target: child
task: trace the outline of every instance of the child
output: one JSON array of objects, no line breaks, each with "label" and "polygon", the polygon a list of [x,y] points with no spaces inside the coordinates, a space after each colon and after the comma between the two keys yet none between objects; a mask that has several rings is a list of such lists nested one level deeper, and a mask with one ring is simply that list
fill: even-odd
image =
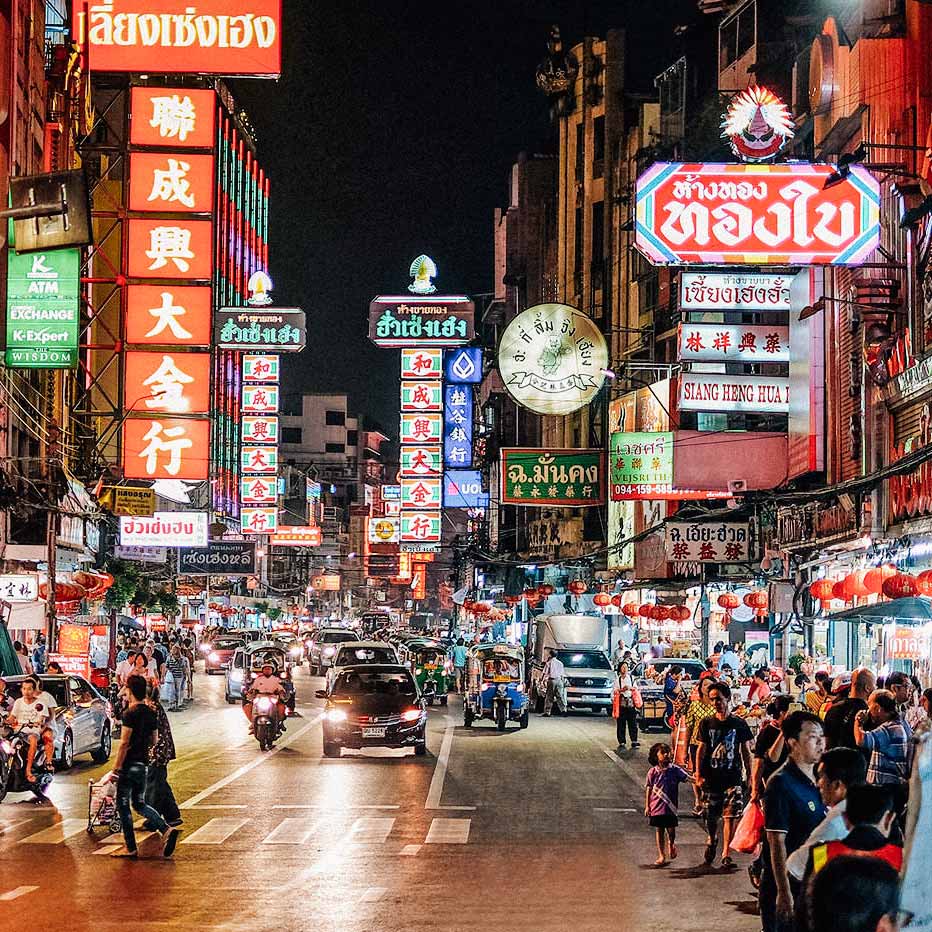
[{"label": "child", "polygon": [[646,790],[645,813],[649,818],[649,824],[655,828],[659,855],[654,866],[665,866],[668,862],[667,837],[669,840],[669,861],[675,859],[678,853],[675,843],[676,827],[678,823],[678,785],[691,779],[685,770],[672,762],[672,751],[669,745],[658,742],[649,749],[648,760],[651,766],[646,778]]}]

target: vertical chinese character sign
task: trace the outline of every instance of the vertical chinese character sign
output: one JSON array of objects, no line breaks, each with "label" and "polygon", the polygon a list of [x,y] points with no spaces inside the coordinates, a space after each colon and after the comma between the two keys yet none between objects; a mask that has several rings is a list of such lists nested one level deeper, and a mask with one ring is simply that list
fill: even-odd
[{"label": "vertical chinese character sign", "polygon": [[280,359],[278,355],[243,353],[242,358],[242,398],[241,409],[244,414],[240,448],[241,488],[241,530],[247,534],[274,534],[278,529],[277,488],[278,482],[278,444],[279,425],[278,416]]}]

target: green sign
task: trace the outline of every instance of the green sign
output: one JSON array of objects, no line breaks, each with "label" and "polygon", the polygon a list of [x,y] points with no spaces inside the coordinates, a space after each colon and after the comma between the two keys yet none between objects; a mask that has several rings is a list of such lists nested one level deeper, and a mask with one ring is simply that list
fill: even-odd
[{"label": "green sign", "polygon": [[605,473],[603,451],[595,449],[578,450],[574,449],[547,450],[515,448],[502,448],[501,453],[502,503],[527,506],[550,505],[581,507],[604,503],[605,499]]},{"label": "green sign", "polygon": [[650,499],[656,495],[671,491],[673,487],[673,460],[674,436],[672,432],[616,432],[611,434],[610,469],[611,497],[614,501]]},{"label": "green sign", "polygon": [[77,363],[79,320],[80,249],[64,249],[18,255],[11,248],[8,252],[8,287],[5,361],[8,367],[46,369],[74,367]]}]

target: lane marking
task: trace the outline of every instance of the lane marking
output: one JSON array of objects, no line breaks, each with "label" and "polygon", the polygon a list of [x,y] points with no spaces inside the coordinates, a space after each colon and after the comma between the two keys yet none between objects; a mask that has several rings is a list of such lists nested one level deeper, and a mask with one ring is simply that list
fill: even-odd
[{"label": "lane marking", "polygon": [[322,804],[277,804],[270,807],[274,810],[312,810],[325,809],[331,812],[335,812],[357,810],[397,810],[401,808],[400,805],[375,804],[366,804],[342,806],[333,806]]},{"label": "lane marking", "polygon": [[374,903],[379,901],[387,891],[387,888],[377,887],[369,887],[363,894],[360,900],[361,903]]},{"label": "lane marking", "polygon": [[107,844],[96,849],[91,853],[96,856],[108,856],[122,849],[126,849],[124,845],[114,844]]},{"label": "lane marking", "polygon": [[212,810],[236,810],[250,808],[245,804],[204,804],[206,805],[188,806],[187,808],[197,811]]},{"label": "lane marking", "polygon": [[210,820],[203,826],[181,840],[179,844],[202,845],[219,845],[248,822],[248,819],[243,819],[219,817]]},{"label": "lane marking", "polygon": [[420,850],[422,846],[421,844],[409,844],[404,846],[400,852],[400,856],[416,856]]},{"label": "lane marking", "polygon": [[434,818],[432,822],[425,840],[425,844],[464,844],[468,842],[471,824],[471,819],[456,819]]},{"label": "lane marking", "polygon": [[384,843],[393,829],[396,820],[392,818],[380,818],[364,817],[356,820],[350,830],[349,841],[358,844],[371,844]]},{"label": "lane marking", "polygon": [[24,885],[3,893],[0,897],[0,901],[11,901],[16,899],[19,897],[35,891],[40,888],[37,886]]},{"label": "lane marking", "polygon": [[298,730],[279,743],[273,750],[266,752],[200,792],[179,805],[179,809],[190,809],[217,791],[227,786],[274,756],[299,738],[322,720],[324,713],[320,713]]},{"label": "lane marking", "polygon": [[65,819],[63,821],[21,840],[21,844],[61,844],[67,839],[86,830],[87,824],[87,819]]},{"label": "lane marking", "polygon": [[620,808],[600,807],[596,807],[592,810],[595,812],[620,813],[635,813],[638,811],[633,808]]},{"label": "lane marking", "polygon": [[275,845],[303,845],[313,833],[319,823],[318,819],[298,818],[286,818],[263,840],[262,844]]},{"label": "lane marking", "polygon": [[447,716],[447,724],[445,729],[440,751],[431,781],[425,805],[425,810],[440,809],[444,782],[448,768],[454,734],[454,722]]}]

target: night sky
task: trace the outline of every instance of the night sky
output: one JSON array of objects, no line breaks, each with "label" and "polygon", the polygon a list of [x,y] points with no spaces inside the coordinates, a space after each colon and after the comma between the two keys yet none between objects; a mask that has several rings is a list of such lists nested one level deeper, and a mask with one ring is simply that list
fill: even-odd
[{"label": "night sky", "polygon": [[241,81],[234,86],[256,129],[260,162],[271,179],[270,263],[277,304],[302,305],[308,314],[308,348],[286,362],[285,391],[348,391],[351,409],[396,437],[398,352],[375,348],[367,340],[367,307],[374,294],[405,291],[409,263],[424,251],[439,265],[439,291],[474,294],[492,291],[493,209],[506,204],[508,171],[518,152],[554,151],[554,131],[549,122],[547,100],[534,86],[535,66],[544,59],[550,24],[560,24],[566,48],[588,35],[603,35],[607,26],[626,26],[639,34],[631,69],[645,82],[669,63],[669,38],[677,21],[696,18],[696,0],[669,0],[561,3],[510,0],[440,3],[345,0],[285,0],[283,76],[281,82]]}]

